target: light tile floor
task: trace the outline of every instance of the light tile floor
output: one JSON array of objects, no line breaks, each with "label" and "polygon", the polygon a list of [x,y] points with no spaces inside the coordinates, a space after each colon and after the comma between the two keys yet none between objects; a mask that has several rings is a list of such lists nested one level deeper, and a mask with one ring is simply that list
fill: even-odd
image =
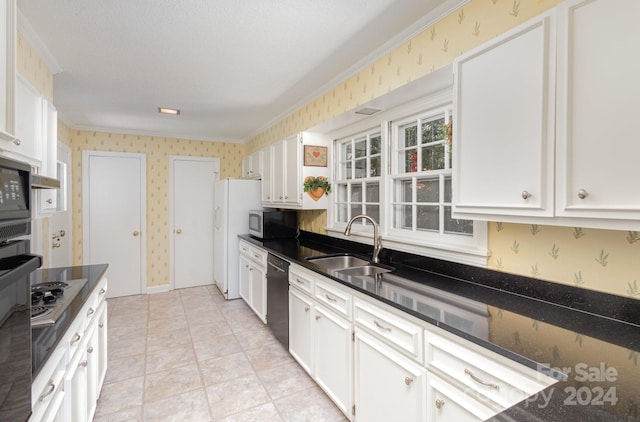
[{"label": "light tile floor", "polygon": [[343,415],[302,369],[242,300],[225,301],[214,285],[177,290],[165,293],[108,299],[108,318],[109,348],[108,369],[94,421],[177,421],[184,422],[217,421],[346,421]]}]

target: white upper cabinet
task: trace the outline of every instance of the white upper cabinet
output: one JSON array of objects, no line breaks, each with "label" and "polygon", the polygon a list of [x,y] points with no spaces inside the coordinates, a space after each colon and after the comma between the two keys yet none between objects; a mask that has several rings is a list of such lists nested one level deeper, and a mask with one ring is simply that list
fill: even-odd
[{"label": "white upper cabinet", "polygon": [[45,132],[43,110],[44,110],[43,99],[39,92],[36,90],[19,75],[16,79],[16,91],[15,130],[16,140],[7,149],[26,158],[32,165],[41,166],[42,164],[41,160],[43,151],[43,141]]},{"label": "white upper cabinet", "polygon": [[0,0],[0,106],[0,144],[3,149],[14,142],[14,109],[15,105],[14,100],[15,60],[15,39],[16,17],[15,0]]},{"label": "white upper cabinet", "polygon": [[[291,209],[326,209],[328,205],[327,195],[314,196],[304,192],[303,187],[305,178],[309,176],[317,177],[321,176],[329,178],[329,142],[323,135],[303,132],[291,136],[262,150],[263,155],[262,182],[262,203],[264,207],[269,207]],[[309,156],[305,158],[305,152]]]},{"label": "white upper cabinet", "polygon": [[461,56],[455,61],[454,146],[453,195],[454,217],[484,220],[630,230],[640,230],[640,194],[634,170],[640,151],[640,143],[636,142],[635,114],[640,107],[640,62],[636,53],[640,30],[635,18],[640,15],[640,2],[633,0],[570,0],[482,46]]},{"label": "white upper cabinet", "polygon": [[481,214],[500,214],[534,216],[552,216],[553,190],[554,73],[555,41],[553,37],[554,21],[552,15],[543,15],[460,57],[454,64],[455,86],[454,109],[454,203],[458,212]]},{"label": "white upper cabinet", "polygon": [[242,161],[242,177],[246,179],[260,179],[262,176],[262,163],[263,151],[257,151],[252,154],[245,157]]},{"label": "white upper cabinet", "polygon": [[559,8],[558,58],[557,181],[557,212],[558,216],[640,220],[640,187],[637,176],[638,157],[640,157],[640,144],[635,124],[640,108],[640,60],[638,53],[640,3],[636,0],[569,1]]}]

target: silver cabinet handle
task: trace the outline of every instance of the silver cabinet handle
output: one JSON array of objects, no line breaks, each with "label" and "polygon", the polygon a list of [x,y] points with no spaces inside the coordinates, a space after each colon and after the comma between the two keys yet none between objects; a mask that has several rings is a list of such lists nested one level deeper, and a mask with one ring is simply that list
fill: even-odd
[{"label": "silver cabinet handle", "polygon": [[321,319],[321,316],[320,315],[316,315],[315,318],[317,320]]},{"label": "silver cabinet handle", "polygon": [[522,193],[522,198],[526,200],[530,198],[532,196],[528,191],[524,190]]},{"label": "silver cabinet handle", "polygon": [[494,389],[499,391],[499,385],[485,381],[481,379],[476,376],[469,370],[465,368],[464,373],[468,375],[471,379],[480,384]]},{"label": "silver cabinet handle", "polygon": [[90,309],[87,312],[87,317],[91,317],[95,312],[96,311],[92,308],[88,308]]},{"label": "silver cabinet handle", "polygon": [[94,350],[93,346],[89,346],[87,349],[87,352],[91,354],[91,352],[92,354]]},{"label": "silver cabinet handle", "polygon": [[17,146],[20,146],[21,144],[21,140],[17,138],[13,140],[13,144]]},{"label": "silver cabinet handle", "polygon": [[326,299],[330,301],[331,302],[337,302],[337,299],[332,297],[327,294],[325,294]]},{"label": "silver cabinet handle", "polygon": [[387,327],[386,327],[381,324],[376,320],[373,321],[376,326],[377,327],[381,330],[388,332],[391,332],[391,328]]},{"label": "silver cabinet handle", "polygon": [[581,199],[585,199],[589,194],[587,190],[583,189],[579,189],[577,194],[580,200]]},{"label": "silver cabinet handle", "polygon": [[53,199],[50,198],[45,201],[47,204],[51,204],[53,203]]},{"label": "silver cabinet handle", "polygon": [[77,365],[80,367],[82,367],[86,368],[88,363],[87,360],[85,360],[81,362]]},{"label": "silver cabinet handle", "polygon": [[445,404],[445,401],[440,399],[438,399],[435,401],[435,405],[437,409],[441,409]]},{"label": "silver cabinet handle", "polygon": [[81,339],[81,335],[80,334],[76,332],[70,343],[72,345],[77,342]]},{"label": "silver cabinet handle", "polygon": [[99,325],[100,328],[103,328],[104,327],[104,323],[102,322],[100,322]]},{"label": "silver cabinet handle", "polygon": [[99,293],[99,295],[104,295],[102,294],[106,293],[106,290],[103,288],[102,287]]},{"label": "silver cabinet handle", "polygon": [[295,281],[300,284],[304,284],[306,283],[298,278],[296,278]]},{"label": "silver cabinet handle", "polygon": [[414,380],[414,378],[412,377],[405,377],[404,381],[407,386],[409,386]]},{"label": "silver cabinet handle", "polygon": [[47,392],[40,395],[38,400],[41,402],[42,402],[50,395],[55,391],[55,383],[54,385],[53,380],[49,380],[48,384],[49,388],[49,389]]},{"label": "silver cabinet handle", "polygon": [[309,312],[310,308],[311,307],[307,306],[305,308],[305,312]]}]

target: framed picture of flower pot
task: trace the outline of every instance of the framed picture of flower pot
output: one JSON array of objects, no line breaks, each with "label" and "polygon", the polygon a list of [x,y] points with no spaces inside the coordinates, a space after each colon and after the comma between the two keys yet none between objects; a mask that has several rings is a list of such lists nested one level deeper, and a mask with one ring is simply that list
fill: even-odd
[{"label": "framed picture of flower pot", "polygon": [[328,148],[324,146],[320,146],[304,145],[304,166],[327,167],[327,152]]}]

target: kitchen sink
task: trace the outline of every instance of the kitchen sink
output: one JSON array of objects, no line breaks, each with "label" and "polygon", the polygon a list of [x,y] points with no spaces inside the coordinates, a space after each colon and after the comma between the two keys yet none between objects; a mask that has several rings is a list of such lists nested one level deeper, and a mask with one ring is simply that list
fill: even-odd
[{"label": "kitchen sink", "polygon": [[362,265],[364,266],[359,266],[341,269],[335,271],[338,273],[349,276],[372,276],[378,274],[391,272],[391,269],[377,266],[373,265]]},{"label": "kitchen sink", "polygon": [[368,266],[369,261],[350,254],[333,254],[329,255],[316,256],[305,258],[310,262],[331,271],[340,270],[355,267],[359,267]]}]

